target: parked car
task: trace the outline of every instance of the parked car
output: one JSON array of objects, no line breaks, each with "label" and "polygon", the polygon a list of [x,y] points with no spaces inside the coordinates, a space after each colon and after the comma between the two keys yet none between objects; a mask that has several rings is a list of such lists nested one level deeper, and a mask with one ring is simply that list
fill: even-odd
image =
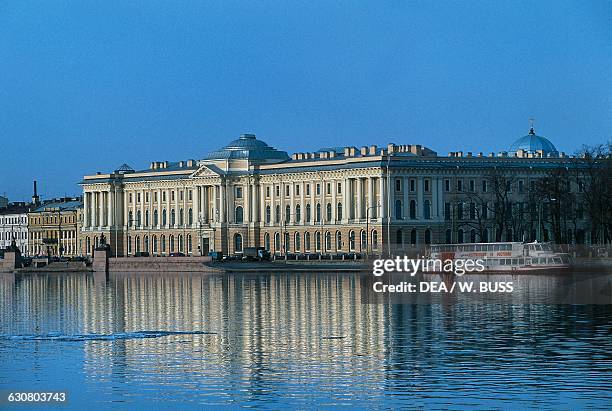
[{"label": "parked car", "polygon": [[181,252],[173,252],[168,255],[171,257],[185,257],[185,254]]},{"label": "parked car", "polygon": [[149,257],[150,255],[150,253],[146,251],[140,251],[135,253],[135,257]]},{"label": "parked car", "polygon": [[255,261],[270,260],[270,253],[263,247],[245,247],[243,250],[243,255],[242,259],[244,260]]}]

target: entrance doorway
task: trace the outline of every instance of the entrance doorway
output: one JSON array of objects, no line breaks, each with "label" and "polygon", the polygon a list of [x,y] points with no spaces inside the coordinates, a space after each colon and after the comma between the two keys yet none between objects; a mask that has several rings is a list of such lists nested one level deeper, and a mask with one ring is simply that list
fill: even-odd
[{"label": "entrance doorway", "polygon": [[201,243],[201,255],[205,256],[208,255],[209,251],[210,251],[209,238],[204,238],[203,236]]}]

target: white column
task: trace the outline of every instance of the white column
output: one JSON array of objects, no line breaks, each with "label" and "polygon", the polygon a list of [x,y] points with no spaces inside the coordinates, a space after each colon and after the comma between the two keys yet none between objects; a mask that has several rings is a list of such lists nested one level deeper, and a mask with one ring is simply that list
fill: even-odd
[{"label": "white column", "polygon": [[337,190],[337,182],[333,179],[330,184],[331,184],[332,202],[331,200],[332,206],[332,217],[331,224],[335,224],[337,219],[337,202],[336,198]]},{"label": "white column", "polygon": [[290,213],[288,221],[288,224],[296,222],[295,221],[295,214],[294,216],[295,210],[295,205],[294,201],[295,191],[294,193],[295,186],[294,182],[290,182],[289,187],[290,193],[289,191],[290,197]]},{"label": "white column", "polygon": [[356,192],[357,190],[356,207],[356,218],[360,221],[363,217],[363,200],[362,179],[358,178],[354,180],[357,186]]},{"label": "white column", "polygon": [[300,223],[301,225],[305,224],[306,211],[305,208],[305,184],[304,182],[300,182],[300,210],[301,214],[300,219]]},{"label": "white column", "polygon": [[108,204],[107,219],[109,228],[113,226],[114,224],[114,211],[115,213],[113,201],[114,197],[112,187],[108,193]]},{"label": "white column", "polygon": [[220,221],[222,222],[226,222],[225,214],[226,208],[227,210],[226,201],[226,187],[224,182],[223,181],[220,185],[220,198],[219,203],[220,217]]},{"label": "white column", "polygon": [[196,184],[192,189],[192,210],[193,216],[192,227],[199,227],[200,216],[199,195],[200,187]]},{"label": "white column", "polygon": [[251,186],[250,181],[247,180],[247,184],[244,187],[244,220],[247,224],[251,222],[251,203],[250,205],[251,199]]},{"label": "white column", "polygon": [[417,219],[422,219],[424,216],[423,212],[424,200],[424,184],[423,177],[418,177],[417,184],[417,196],[416,215]]},{"label": "white column", "polygon": [[[311,198],[310,196],[311,208],[311,217],[310,224],[314,224],[316,220],[315,221],[316,215],[316,203],[315,199],[316,195],[316,183],[313,179],[310,182],[310,192]],[[311,240],[314,241],[314,238]]]},{"label": "white column", "polygon": [[92,226],[96,228],[94,229],[99,229],[98,222],[98,205],[97,200],[98,202],[97,192],[93,191],[95,192],[92,192],[92,201],[93,205],[92,212]]},{"label": "white column", "polygon": [[343,201],[342,199],[343,210],[342,221],[345,225],[348,221],[349,217],[349,210],[348,187],[348,183],[349,179],[345,178],[342,185],[343,185],[343,189],[342,193]]},{"label": "white column", "polygon": [[379,179],[379,195],[381,207],[380,208],[380,215],[382,219],[387,218],[387,198],[386,200],[387,192],[386,187],[387,183],[386,179],[387,180],[385,176],[381,176]]},{"label": "white column", "polygon": [[88,208],[90,203],[89,197],[89,193],[85,192],[83,196],[83,220],[84,218],[83,224],[83,228],[88,229],[89,227],[89,219],[90,213]]},{"label": "white column", "polygon": [[368,209],[366,211],[366,216],[373,217],[373,216],[377,216],[377,211],[375,208],[375,202],[373,196],[373,178],[368,176],[367,181],[367,194],[368,198],[367,205]]}]

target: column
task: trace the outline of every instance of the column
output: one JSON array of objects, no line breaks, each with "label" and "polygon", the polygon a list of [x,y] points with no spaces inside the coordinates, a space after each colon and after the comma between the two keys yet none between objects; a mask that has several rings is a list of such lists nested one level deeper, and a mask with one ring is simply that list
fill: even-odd
[{"label": "column", "polygon": [[[410,209],[409,188],[409,179],[406,175],[403,179],[403,217],[405,219],[409,219],[410,217]],[[419,205],[417,203],[417,210],[418,212],[418,207]]]},{"label": "column", "polygon": [[377,216],[378,212],[375,207],[375,202],[373,196],[373,178],[368,176],[367,181],[367,194],[368,200],[367,205],[368,209],[366,211],[366,217],[370,217]]},{"label": "column", "polygon": [[417,219],[422,219],[424,216],[423,212],[424,200],[424,184],[423,177],[418,177],[417,184],[417,200],[416,215]]},{"label": "column", "polygon": [[381,176],[379,179],[379,190],[380,206],[381,204],[380,211],[380,215],[382,219],[387,218],[387,213],[386,184],[387,186],[386,180],[387,180],[385,176]]},{"label": "column", "polygon": [[161,226],[162,212],[162,196],[161,189],[158,189],[157,192],[157,206],[158,216],[157,227],[156,227],[158,230]]},{"label": "column", "polygon": [[247,224],[251,222],[251,186],[250,181],[248,181],[244,191],[244,220]]},{"label": "column", "polygon": [[300,182],[300,207],[301,213],[300,220],[300,224],[305,224],[306,211],[305,208],[305,186],[304,181]]},{"label": "column", "polygon": [[111,186],[111,190],[108,193],[108,212],[107,216],[108,224],[109,228],[113,226],[114,224],[114,216],[115,208],[113,203],[114,197],[113,192]]},{"label": "column", "polygon": [[349,179],[345,177],[343,184],[343,189],[342,194],[343,198],[342,202],[343,206],[343,215],[342,221],[345,225],[348,221],[349,217],[349,200],[348,196],[349,188],[348,190],[349,183]]},{"label": "column", "polygon": [[200,187],[197,185],[195,185],[192,190],[192,214],[193,216],[192,227],[199,227],[200,215],[200,199],[199,195]]},{"label": "column", "polygon": [[356,219],[361,220],[363,217],[363,206],[362,208],[363,203],[362,199],[363,195],[362,190],[362,179],[358,177],[355,181],[357,186],[356,191],[357,191],[356,206]]},{"label": "column", "polygon": [[225,196],[226,189],[224,181],[223,183],[222,181],[219,187],[220,187],[219,207],[220,215],[220,222],[225,222],[226,201]]},{"label": "column", "polygon": [[85,191],[83,198],[83,228],[88,230],[89,226],[89,219],[90,213],[88,208],[90,203],[89,197],[89,193]]},{"label": "column", "polygon": [[335,224],[337,220],[337,202],[336,198],[337,190],[337,184],[336,180],[332,180],[330,184],[331,184],[332,204],[332,212],[331,217],[332,215],[331,224]]},{"label": "column", "polygon": [[288,224],[291,223],[295,223],[295,214],[294,216],[295,210],[294,201],[295,189],[295,185],[292,181],[289,185],[290,203],[290,214],[288,219]]},{"label": "column", "polygon": [[95,191],[91,193],[92,199],[92,227],[97,229],[98,228],[97,219],[97,191],[96,193]]}]

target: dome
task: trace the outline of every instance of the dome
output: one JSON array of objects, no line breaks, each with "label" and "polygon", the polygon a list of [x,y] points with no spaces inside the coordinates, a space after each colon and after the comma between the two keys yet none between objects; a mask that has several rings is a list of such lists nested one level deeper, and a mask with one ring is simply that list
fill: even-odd
[{"label": "dome", "polygon": [[509,150],[511,152],[515,152],[521,149],[528,153],[534,154],[541,149],[545,156],[551,154],[557,156],[558,152],[556,148],[549,140],[544,137],[536,135],[533,127],[531,127],[529,131],[528,135],[520,138],[513,143]]},{"label": "dome", "polygon": [[232,141],[224,147],[208,154],[203,158],[206,160],[245,159],[259,161],[259,162],[280,161],[288,160],[290,156],[284,151],[280,151],[257,139],[255,135],[251,134],[243,134],[237,139]]},{"label": "dome", "polygon": [[120,174],[133,173],[134,171],[134,169],[128,165],[129,164],[123,163],[119,168],[115,170],[115,173]]}]

